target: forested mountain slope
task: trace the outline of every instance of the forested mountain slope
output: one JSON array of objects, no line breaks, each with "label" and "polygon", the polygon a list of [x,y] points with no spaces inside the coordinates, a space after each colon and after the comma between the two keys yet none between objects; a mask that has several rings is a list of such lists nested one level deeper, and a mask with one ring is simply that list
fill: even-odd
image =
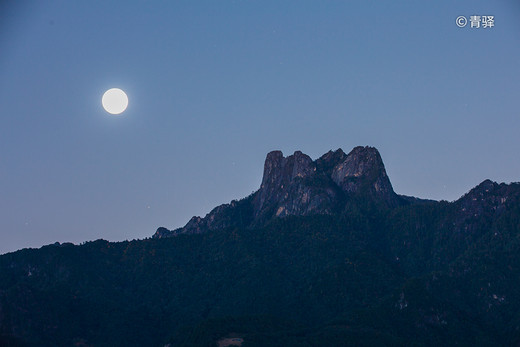
[{"label": "forested mountain slope", "polygon": [[340,150],[328,153],[314,162],[299,151],[285,159],[280,151],[268,154],[261,188],[249,197],[217,208],[203,218],[194,217],[185,227],[175,230],[159,229],[154,238],[129,242],[92,241],[81,245],[55,244],[36,249],[26,249],[0,256],[0,344],[39,346],[165,346],[215,346],[218,340],[231,334],[244,339],[243,346],[506,345],[519,345],[520,338],[520,184],[499,184],[486,180],[455,202],[428,201],[397,195],[393,190],[377,150],[367,147],[357,147],[347,155]]}]

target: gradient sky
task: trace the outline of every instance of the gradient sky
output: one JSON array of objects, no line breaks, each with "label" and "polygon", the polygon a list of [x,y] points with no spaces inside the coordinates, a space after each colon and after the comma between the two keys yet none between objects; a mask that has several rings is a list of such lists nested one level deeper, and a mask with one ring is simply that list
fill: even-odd
[{"label": "gradient sky", "polygon": [[[204,215],[217,205],[246,196],[260,186],[265,155],[276,148],[288,155],[299,149],[315,159],[329,150],[340,148],[347,152],[359,144],[378,147],[396,193],[453,201],[486,178],[501,182],[520,181],[520,4],[516,0],[354,1],[172,1],[151,4],[143,1],[60,1],[22,2],[12,0],[0,4],[0,253],[56,242],[80,242],[97,239],[120,240],[150,237],[158,226],[182,227],[192,215]],[[124,89],[129,97],[129,107],[121,116],[110,115],[101,108],[101,95],[112,86]],[[495,27],[486,29],[457,28],[455,18],[460,15],[495,15]]]}]

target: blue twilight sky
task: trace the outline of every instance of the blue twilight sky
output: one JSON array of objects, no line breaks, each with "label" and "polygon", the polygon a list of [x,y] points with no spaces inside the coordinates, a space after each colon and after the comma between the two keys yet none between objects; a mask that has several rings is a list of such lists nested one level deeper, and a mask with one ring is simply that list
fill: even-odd
[{"label": "blue twilight sky", "polygon": [[[10,1],[0,4],[0,253],[56,242],[80,242],[99,238],[118,240],[150,237],[158,226],[182,227],[192,215],[204,215],[217,205],[247,196],[260,185],[265,155],[276,148],[288,155],[299,149],[315,159],[329,150],[341,147],[347,152],[359,144],[378,147],[396,192],[425,198],[454,200],[486,178],[501,182],[520,181],[520,114],[520,4],[517,0],[353,1],[101,1]],[[112,86],[124,89],[129,97],[129,107],[121,116],[110,115],[101,108],[101,95]],[[461,15],[495,16],[494,28],[458,28],[454,20]]]}]

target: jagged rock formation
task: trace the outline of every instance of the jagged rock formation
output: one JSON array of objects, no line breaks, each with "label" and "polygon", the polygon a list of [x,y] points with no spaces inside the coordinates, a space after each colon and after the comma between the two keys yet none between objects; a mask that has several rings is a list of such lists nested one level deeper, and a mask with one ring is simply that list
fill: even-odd
[{"label": "jagged rock formation", "polygon": [[390,203],[394,201],[396,197],[387,174],[382,160],[379,153],[375,148],[367,147],[356,147],[349,154],[344,161],[336,165],[333,169],[331,177],[334,182],[345,192],[350,193],[358,193],[362,191],[365,193],[369,193],[385,200]]},{"label": "jagged rock formation", "polygon": [[246,198],[216,207],[204,218],[194,217],[182,228],[170,231],[162,226],[154,235],[155,238],[169,237],[182,233],[199,233],[234,226],[246,227],[263,225],[273,218],[322,214],[332,214],[341,211],[345,203],[357,197],[364,199],[372,199],[390,207],[417,202],[400,196],[394,192],[380,155],[376,148],[358,146],[347,155],[341,149],[330,151],[314,161],[307,155],[297,150],[292,156],[284,157],[282,151],[271,151],[266,157],[262,182],[258,191]]},{"label": "jagged rock formation", "polygon": [[291,215],[306,215],[316,213],[330,213],[332,206],[337,199],[338,193],[333,185],[329,183],[321,186],[315,180],[320,174],[317,170],[316,163],[308,156],[299,151],[285,158],[281,151],[275,151],[268,154],[265,162],[263,180],[260,188],[252,201],[254,208],[254,218],[258,221],[265,221],[273,216],[280,217]]}]

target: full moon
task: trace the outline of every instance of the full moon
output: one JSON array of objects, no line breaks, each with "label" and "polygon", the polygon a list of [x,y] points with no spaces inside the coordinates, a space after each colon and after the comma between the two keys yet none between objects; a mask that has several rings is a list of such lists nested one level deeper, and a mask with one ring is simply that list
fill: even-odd
[{"label": "full moon", "polygon": [[128,105],[128,98],[125,92],[118,88],[113,88],[108,90],[103,94],[102,101],[103,108],[110,114],[120,114],[125,111]]}]

